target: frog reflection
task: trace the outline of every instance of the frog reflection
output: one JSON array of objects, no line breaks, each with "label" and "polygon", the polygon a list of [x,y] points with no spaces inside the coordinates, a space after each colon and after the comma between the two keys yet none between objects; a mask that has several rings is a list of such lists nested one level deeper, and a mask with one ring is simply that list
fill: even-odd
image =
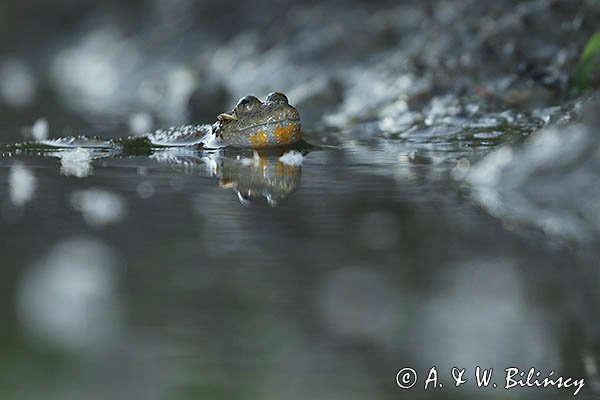
[{"label": "frog reflection", "polygon": [[[236,149],[211,151],[195,150],[187,148],[167,148],[155,150],[149,157],[162,164],[190,173],[195,173],[206,176],[218,178],[220,187],[234,190],[242,204],[247,205],[264,198],[270,206],[275,206],[290,196],[298,188],[301,178],[301,162],[308,149],[294,149],[286,148],[263,150],[242,150]],[[99,159],[112,158],[112,154],[94,149],[75,148],[46,153],[44,155],[59,158],[61,163],[60,170],[61,175],[85,178],[93,173],[92,162]]]},{"label": "frog reflection", "polygon": [[272,149],[268,151],[229,151],[203,152],[181,149],[167,149],[160,151],[156,151],[151,157],[162,163],[167,163],[177,168],[182,168],[189,172],[196,172],[204,175],[218,178],[220,187],[234,191],[243,205],[248,205],[264,199],[270,206],[275,206],[290,196],[299,186],[301,179],[301,164],[303,157],[301,151],[286,149]]},{"label": "frog reflection", "polygon": [[263,198],[271,205],[275,206],[288,197],[296,190],[300,183],[301,169],[299,162],[302,156],[299,152],[291,151],[280,156],[255,152],[252,158],[234,159],[223,159],[220,170],[219,183],[221,187],[233,189],[242,203],[246,205]]}]

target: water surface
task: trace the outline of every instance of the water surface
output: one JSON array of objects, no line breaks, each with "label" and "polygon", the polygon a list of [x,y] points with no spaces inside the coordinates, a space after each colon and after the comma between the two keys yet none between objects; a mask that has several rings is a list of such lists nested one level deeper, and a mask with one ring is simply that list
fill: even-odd
[{"label": "water surface", "polygon": [[[158,153],[150,157],[78,158],[61,158],[22,154],[0,159],[2,187],[2,321],[0,392],[3,398],[66,398],[85,394],[85,398],[288,398],[431,398],[430,390],[401,391],[395,383],[395,372],[408,365],[423,374],[435,365],[449,385],[437,394],[444,398],[482,396],[475,386],[451,388],[450,367],[493,367],[500,371],[509,366],[536,367],[546,375],[550,369],[579,378],[589,373],[591,317],[598,299],[594,289],[596,250],[552,240],[532,227],[506,226],[477,205],[460,177],[495,144],[485,135],[469,145],[468,140],[433,144],[431,140],[404,140],[372,135],[363,127],[364,136],[353,133],[355,140],[339,140],[344,134],[308,132],[309,140],[334,144],[304,155],[301,166],[286,166],[296,186],[276,202],[258,190],[253,201],[247,190],[282,176],[277,156],[261,158],[246,152],[219,157],[192,151],[170,158]],[[504,397],[571,397],[572,390],[501,390]],[[235,192],[245,186],[245,196]]]}]

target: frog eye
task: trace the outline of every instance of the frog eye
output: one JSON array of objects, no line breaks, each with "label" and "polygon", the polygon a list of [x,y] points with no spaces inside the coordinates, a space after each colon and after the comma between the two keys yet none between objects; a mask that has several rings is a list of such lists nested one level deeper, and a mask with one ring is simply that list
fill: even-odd
[{"label": "frog eye", "polygon": [[271,102],[281,103],[288,104],[288,100],[286,96],[282,93],[278,92],[272,92],[267,96],[266,101]]},{"label": "frog eye", "polygon": [[242,112],[243,113],[255,110],[256,109],[262,104],[260,100],[257,98],[253,96],[245,96],[239,100],[235,108],[237,113],[238,112]]}]

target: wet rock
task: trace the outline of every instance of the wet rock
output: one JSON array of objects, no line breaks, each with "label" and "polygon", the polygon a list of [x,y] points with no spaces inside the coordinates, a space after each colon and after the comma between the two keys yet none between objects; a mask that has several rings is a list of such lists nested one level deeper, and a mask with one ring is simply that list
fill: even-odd
[{"label": "wet rock", "polygon": [[600,161],[600,138],[597,129],[600,124],[600,117],[597,111],[600,107],[600,99],[596,94],[596,98],[584,105],[579,117],[568,123],[557,123],[535,133],[520,147],[505,146],[491,153],[471,169],[467,179],[471,183],[474,196],[490,213],[510,224],[527,225],[542,229],[545,233],[566,239],[593,240],[600,231],[600,188],[597,184]]}]

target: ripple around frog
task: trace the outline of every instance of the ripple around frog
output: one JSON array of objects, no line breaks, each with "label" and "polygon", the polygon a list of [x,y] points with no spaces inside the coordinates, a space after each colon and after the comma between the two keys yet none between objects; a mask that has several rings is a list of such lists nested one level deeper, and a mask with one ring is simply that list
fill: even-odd
[{"label": "ripple around frog", "polygon": [[[270,206],[275,206],[293,194],[300,185],[301,177],[301,162],[303,155],[307,154],[308,150],[297,147],[293,148],[272,149],[263,151],[235,150],[201,151],[184,148],[168,148],[156,150],[150,157],[158,162],[169,165],[185,173],[198,174],[219,179],[219,187],[233,190],[243,205],[249,205],[264,198]],[[291,162],[286,155],[291,155],[297,157],[298,162]]]},{"label": "ripple around frog", "polygon": [[[32,147],[24,146],[3,154],[10,156],[25,156],[29,155],[56,158],[60,160],[60,171],[62,175],[84,178],[92,174],[94,161],[111,158],[147,157],[183,173],[217,178],[221,187],[233,190],[243,205],[249,205],[264,198],[270,206],[276,206],[293,194],[300,185],[302,160],[305,155],[320,148],[303,141],[291,146],[256,150],[231,148],[208,150],[187,146],[171,147],[154,146],[139,138],[134,138],[118,141],[120,148],[115,147],[115,142],[92,138],[64,138],[54,141],[52,146],[45,144]],[[63,147],[56,148],[57,143]]]}]

